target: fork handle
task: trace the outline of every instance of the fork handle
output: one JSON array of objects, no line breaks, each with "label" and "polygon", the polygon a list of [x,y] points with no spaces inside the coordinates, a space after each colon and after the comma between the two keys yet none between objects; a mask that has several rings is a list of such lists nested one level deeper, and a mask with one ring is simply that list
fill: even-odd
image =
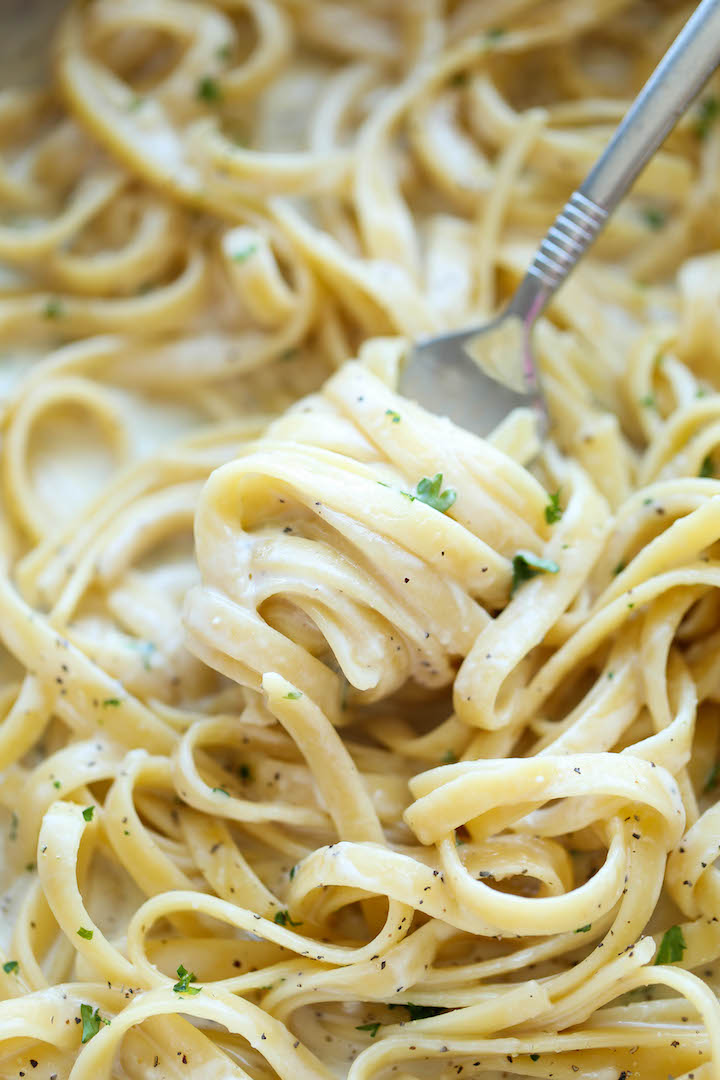
[{"label": "fork handle", "polygon": [[720,62],[720,0],[702,0],[645,85],[582,185],[570,198],[544,238],[526,274],[509,306],[510,311],[521,318],[529,328],[597,237],[608,217]]}]

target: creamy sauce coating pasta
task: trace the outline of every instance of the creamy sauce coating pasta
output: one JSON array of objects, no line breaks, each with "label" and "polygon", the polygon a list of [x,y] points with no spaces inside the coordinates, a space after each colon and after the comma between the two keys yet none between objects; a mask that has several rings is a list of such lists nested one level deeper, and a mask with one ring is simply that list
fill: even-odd
[{"label": "creamy sauce coating pasta", "polygon": [[408,338],[487,319],[510,294],[540,237],[691,10],[670,0],[357,0],[90,0],[70,6],[54,37],[52,85],[0,92],[0,830],[3,845],[0,935],[0,1076],[63,1080],[418,1080],[489,1077],[719,1080],[720,614],[720,95],[712,82],[650,164],[594,249],[540,322],[535,340],[554,426],[544,446],[522,410],[482,440],[397,394],[397,376]]}]

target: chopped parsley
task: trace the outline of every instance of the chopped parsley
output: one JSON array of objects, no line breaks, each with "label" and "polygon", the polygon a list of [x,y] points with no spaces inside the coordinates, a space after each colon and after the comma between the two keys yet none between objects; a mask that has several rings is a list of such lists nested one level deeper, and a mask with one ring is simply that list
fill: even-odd
[{"label": "chopped parsley", "polygon": [[653,394],[649,393],[640,399],[640,403],[643,407],[648,408],[656,408],[656,400]]},{"label": "chopped parsley", "polygon": [[120,699],[116,698],[108,698],[104,699],[102,703],[103,707],[117,707],[121,705]]},{"label": "chopped parsley", "polygon": [[590,932],[592,924],[587,924],[579,928],[574,931],[574,934]]},{"label": "chopped parsley", "polygon": [[485,34],[485,40],[489,43],[494,43],[501,39],[507,32],[503,27],[494,27],[487,30]]},{"label": "chopped parsley", "polygon": [[626,563],[624,561],[620,561],[613,570],[613,575],[616,576],[620,574],[626,567]]},{"label": "chopped parsley", "polygon": [[713,462],[711,455],[707,455],[703,460],[699,469],[698,476],[702,478],[713,478],[715,474]]},{"label": "chopped parsley", "polygon": [[92,929],[87,929],[83,927],[79,927],[77,931],[77,935],[86,940],[92,940],[94,932]]},{"label": "chopped parsley", "polygon": [[19,964],[17,960],[9,960],[3,964],[3,971],[7,974],[13,973],[17,974],[19,968]]},{"label": "chopped parsley", "polygon": [[666,223],[667,217],[664,211],[657,207],[653,206],[649,206],[643,209],[642,216],[647,226],[651,229],[656,231],[662,229]]},{"label": "chopped parsley", "polygon": [[401,1008],[406,1008],[409,1012],[411,1021],[420,1020],[442,1014],[446,1012],[445,1007],[417,1005],[408,1002],[401,1004],[391,1004],[387,1007],[392,1009]]},{"label": "chopped parsley", "polygon": [[243,263],[258,251],[258,244],[253,243],[233,253],[231,257],[234,262]]},{"label": "chopped parsley", "polygon": [[700,102],[697,112],[693,129],[694,133],[698,139],[702,140],[706,138],[720,115],[720,102],[716,96],[709,96]]},{"label": "chopped parsley", "polygon": [[60,299],[51,299],[47,301],[43,310],[43,316],[47,319],[57,319],[63,316],[64,312],[64,305]]},{"label": "chopped parsley", "polygon": [[368,1031],[373,1039],[376,1035],[381,1025],[380,1022],[375,1022],[362,1025],[356,1026],[356,1030],[361,1031]]},{"label": "chopped parsley", "polygon": [[405,493],[411,500],[418,500],[442,513],[446,513],[455,502],[457,497],[456,490],[449,488],[442,492],[443,473],[436,473],[433,478],[423,477],[417,484],[415,492],[411,494]]},{"label": "chopped parsley", "polygon": [[290,868],[289,873],[289,877],[291,881],[294,877],[296,872],[297,867],[298,866],[294,865]]},{"label": "chopped parsley", "polygon": [[284,699],[293,700],[298,700],[303,696],[302,692],[296,691],[291,691],[284,695]]},{"label": "chopped parsley", "polygon": [[93,805],[86,808],[82,811],[82,816],[86,822],[92,822],[93,818],[95,806]]},{"label": "chopped parsley", "polygon": [[193,995],[199,993],[203,987],[193,987],[188,984],[197,981],[195,973],[188,972],[181,963],[177,969],[178,982],[174,984],[172,988],[174,992],[181,994],[189,994]]},{"label": "chopped parsley", "polygon": [[453,763],[457,761],[457,756],[453,750],[448,750],[442,757],[441,761],[446,764]]},{"label": "chopped parsley", "polygon": [[217,81],[210,76],[204,76],[199,81],[197,85],[196,95],[198,99],[210,103],[216,103],[220,101],[222,96],[220,87]]},{"label": "chopped parsley", "polygon": [[217,793],[229,798],[230,796],[229,792],[225,789],[221,787],[213,787],[212,790],[213,793]]},{"label": "chopped parsley", "polygon": [[53,780],[53,786],[54,788],[59,790],[61,787],[61,781],[57,780]]},{"label": "chopped parsley", "polygon": [[549,500],[544,511],[545,519],[548,524],[552,524],[561,519],[564,511],[560,506],[560,490],[548,495]]},{"label": "chopped parsley", "polygon": [[401,419],[400,414],[394,410],[390,409],[386,409],[385,415],[390,416],[393,423],[399,423]]},{"label": "chopped parsley", "polygon": [[12,842],[16,841],[17,839],[19,823],[19,818],[16,812],[12,811],[8,838]]},{"label": "chopped parsley", "polygon": [[712,790],[717,786],[720,779],[720,762],[716,762],[709,774],[706,782],[704,786],[704,792],[708,792]]},{"label": "chopped parsley", "polygon": [[655,961],[655,965],[670,963],[681,961],[687,946],[680,926],[676,925],[668,929],[663,936]]},{"label": "chopped parsley", "polygon": [[98,1032],[100,1028],[100,1024],[110,1025],[110,1021],[101,1017],[97,1008],[93,1011],[92,1005],[86,1004],[81,1004],[80,1009],[82,1024],[82,1032],[81,1041],[83,1045],[91,1040]]},{"label": "chopped parsley", "polygon": [[550,573],[554,574],[559,572],[559,566],[553,561],[536,555],[531,551],[520,550],[512,559],[512,574],[511,597],[522,584],[541,573]]},{"label": "chopped parsley", "polygon": [[302,921],[296,922],[292,920],[287,909],[277,911],[274,916],[274,921],[277,925],[295,927],[302,925]]},{"label": "chopped parsley", "polygon": [[530,1054],[531,1061],[535,1061],[539,1060],[540,1056],[540,1055],[536,1053]]}]

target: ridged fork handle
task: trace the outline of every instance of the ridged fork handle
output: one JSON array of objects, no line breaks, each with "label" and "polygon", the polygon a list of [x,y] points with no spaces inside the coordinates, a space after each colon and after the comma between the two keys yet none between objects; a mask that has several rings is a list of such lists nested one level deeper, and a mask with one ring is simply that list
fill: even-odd
[{"label": "ridged fork handle", "polygon": [[522,319],[528,330],[595,239],[613,210],[720,62],[720,0],[702,0],[640,93],[582,186],[572,195],[546,235],[509,306],[509,311]]}]

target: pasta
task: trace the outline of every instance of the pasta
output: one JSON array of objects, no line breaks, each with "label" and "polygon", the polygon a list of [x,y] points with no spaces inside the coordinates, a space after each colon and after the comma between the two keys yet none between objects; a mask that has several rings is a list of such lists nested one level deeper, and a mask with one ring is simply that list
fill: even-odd
[{"label": "pasta", "polygon": [[692,5],[646,0],[381,0],[341,4],[326,0],[85,0],[69,7],[54,37],[52,85],[0,93],[0,792],[3,880],[0,946],[0,1076],[74,1079],[407,1080],[460,1076],[720,1079],[719,739],[720,695],[720,358],[718,189],[720,99],[711,85],[650,164],[592,252],[540,321],[535,337],[553,428],[543,443],[522,409],[482,440],[397,393],[408,338],[486,319],[510,294],[550,219],[589,167]]}]

